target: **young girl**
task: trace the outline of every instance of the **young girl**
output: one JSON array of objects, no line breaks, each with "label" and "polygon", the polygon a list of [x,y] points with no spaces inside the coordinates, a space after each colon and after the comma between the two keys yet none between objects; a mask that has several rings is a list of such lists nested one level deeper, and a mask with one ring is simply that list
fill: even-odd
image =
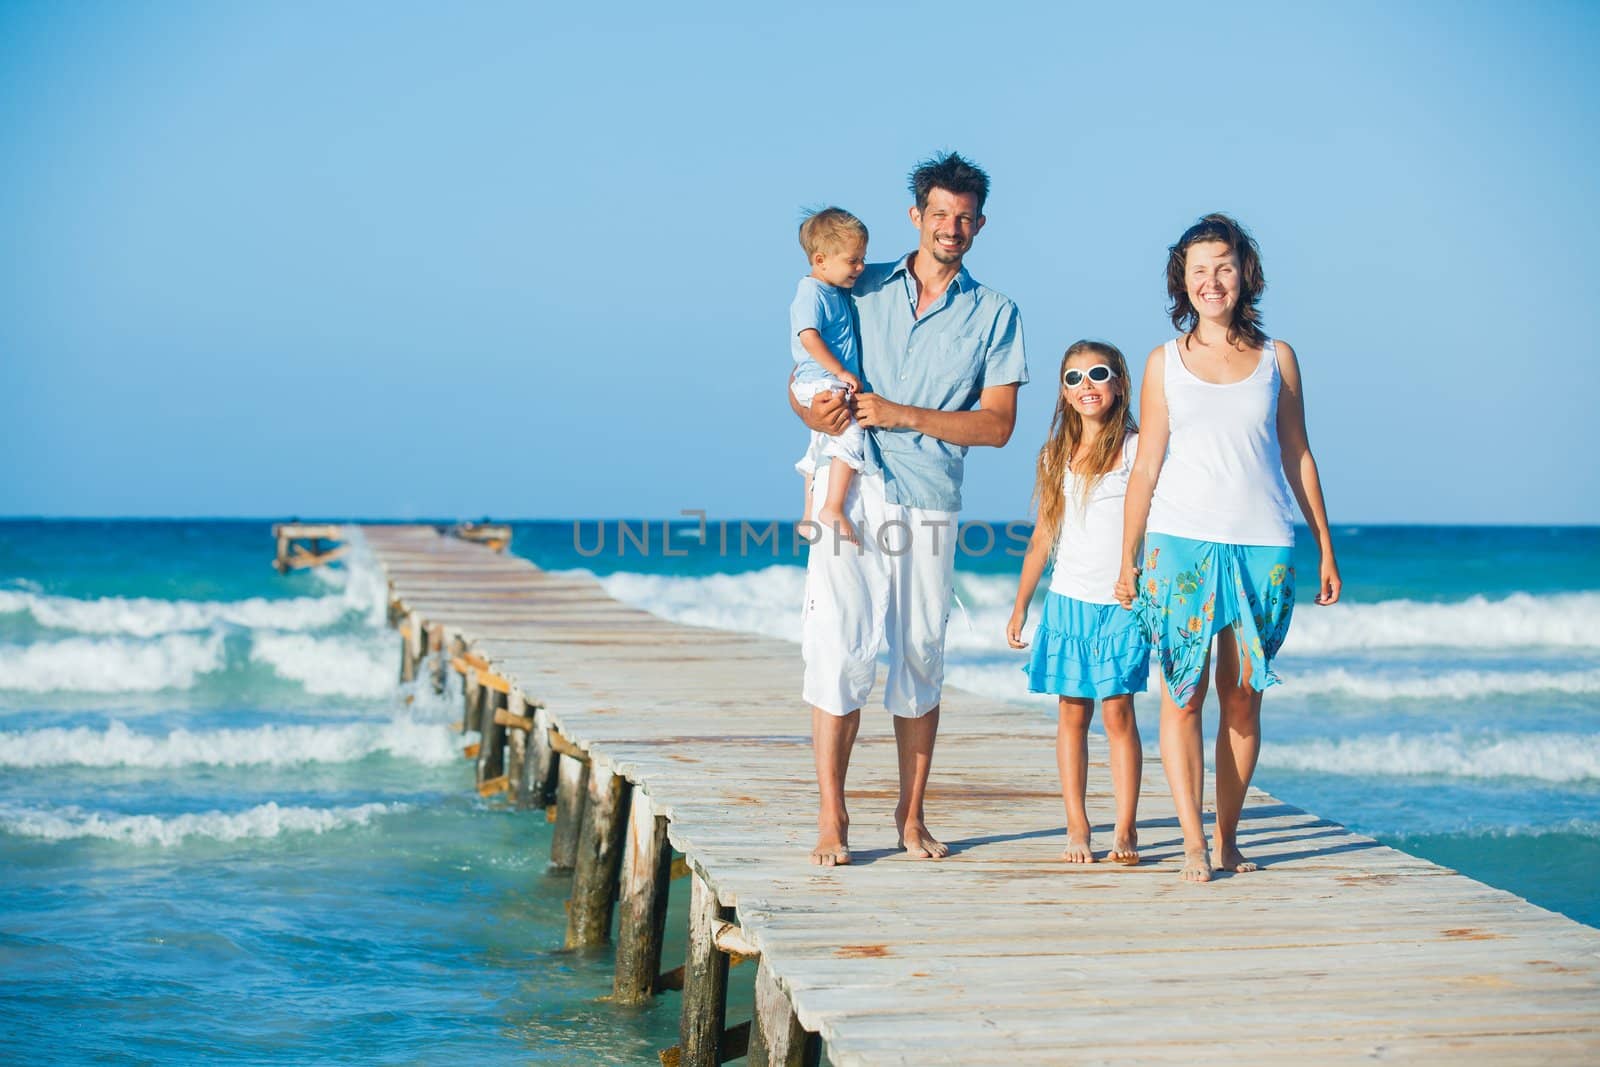
[{"label": "young girl", "polygon": [[1047,561],[1053,553],[1055,566],[1027,672],[1030,691],[1058,694],[1057,758],[1067,816],[1067,846],[1062,858],[1075,863],[1095,862],[1086,808],[1087,734],[1096,699],[1101,702],[1103,725],[1110,743],[1110,761],[1117,810],[1110,859],[1123,864],[1138,864],[1136,816],[1143,758],[1131,694],[1146,690],[1150,646],[1135,617],[1116,604],[1114,593],[1123,539],[1123,501],[1139,434],[1127,400],[1128,376],[1124,356],[1113,345],[1081,340],[1067,349],[1062,362],[1062,384],[1049,437],[1039,452],[1034,493],[1037,520],[1024,560],[1015,606],[1005,635],[1012,649],[1029,647],[1021,638],[1032,598]]},{"label": "young girl", "polygon": [[[1317,604],[1337,602],[1341,585],[1315,460],[1308,445],[1299,364],[1289,344],[1266,336],[1257,307],[1265,285],[1257,243],[1229,216],[1213,213],[1189,228],[1169,250],[1167,278],[1171,320],[1181,336],[1150,352],[1140,402],[1145,424],[1126,495],[1124,551],[1116,587],[1118,601],[1136,611],[1153,641],[1164,678],[1160,727],[1161,753],[1185,842],[1184,880],[1205,883],[1217,868],[1240,873],[1257,869],[1237,848],[1237,827],[1260,748],[1260,710],[1263,690],[1278,681],[1270,666],[1287,633],[1294,602],[1292,491],[1320,549]],[[1215,679],[1222,716],[1215,751],[1216,821],[1209,851],[1200,818],[1204,774],[1201,719],[1214,636],[1216,651]]]}]

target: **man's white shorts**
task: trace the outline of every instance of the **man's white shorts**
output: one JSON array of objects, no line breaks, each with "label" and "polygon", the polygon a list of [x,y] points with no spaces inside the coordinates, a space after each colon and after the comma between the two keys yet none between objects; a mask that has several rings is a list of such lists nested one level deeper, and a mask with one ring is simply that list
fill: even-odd
[{"label": "man's white shorts", "polygon": [[[886,503],[881,473],[856,476],[846,498],[846,514],[861,536],[861,547],[837,540],[831,530],[824,530],[809,552],[802,634],[803,700],[829,714],[842,715],[862,707],[872,692],[879,652],[886,650],[889,659],[883,704],[894,716],[919,717],[939,705],[943,678],[945,637],[952,600],[958,513]],[[829,467],[819,466],[813,493],[814,510],[826,502]]]}]

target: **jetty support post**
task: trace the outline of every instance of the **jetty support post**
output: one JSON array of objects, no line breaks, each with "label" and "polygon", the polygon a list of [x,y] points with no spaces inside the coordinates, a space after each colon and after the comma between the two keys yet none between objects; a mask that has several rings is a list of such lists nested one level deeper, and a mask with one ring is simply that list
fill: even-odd
[{"label": "jetty support post", "polygon": [[569,870],[575,867],[577,860],[580,825],[587,792],[587,781],[590,770],[587,760],[566,752],[560,754],[555,804],[554,825],[551,846],[551,866],[558,870]]},{"label": "jetty support post", "polygon": [[731,910],[720,907],[715,890],[697,870],[692,878],[688,927],[688,945],[681,1005],[679,1050],[681,1067],[718,1067],[722,1060],[729,958],[715,943],[718,926],[731,918]]},{"label": "jetty support post", "polygon": [[548,716],[542,707],[531,707],[522,712],[533,721],[524,738],[525,751],[519,774],[512,779],[515,784],[514,800],[519,808],[543,808],[549,801],[555,785],[557,755],[550,744]]},{"label": "jetty support post", "polygon": [[400,621],[399,627],[402,643],[400,673],[400,681],[405,684],[415,680],[421,656],[422,637],[422,621],[415,612],[407,612]]},{"label": "jetty support post", "polygon": [[478,728],[478,708],[480,700],[480,687],[476,670],[469,666],[463,674],[463,707],[462,728],[463,732],[476,732]]},{"label": "jetty support post", "polygon": [[779,986],[764,956],[758,966],[755,982],[754,1011],[748,1061],[751,1067],[813,1067],[820,1062],[820,1035],[809,1033],[802,1028],[788,998]]},{"label": "jetty support post", "polygon": [[645,1003],[654,995],[660,965],[671,882],[672,853],[668,838],[668,819],[655,813],[650,797],[643,789],[635,787],[632,792],[624,860],[619,892],[618,931],[613,999],[617,1003],[635,1005]]},{"label": "jetty support post", "polygon": [[448,671],[448,639],[444,624],[433,624],[428,631],[428,650],[430,670],[430,679],[434,693],[441,696],[445,694]]},{"label": "jetty support post", "polygon": [[565,944],[568,949],[604,945],[609,941],[629,807],[630,788],[625,778],[608,766],[591,763],[586,789],[586,800],[580,826]]},{"label": "jetty support post", "polygon": [[479,674],[479,695],[478,722],[481,733],[477,762],[477,779],[480,789],[491,780],[504,776],[504,758],[507,728],[500,720],[499,713],[508,709],[509,686],[505,679],[482,670]]}]

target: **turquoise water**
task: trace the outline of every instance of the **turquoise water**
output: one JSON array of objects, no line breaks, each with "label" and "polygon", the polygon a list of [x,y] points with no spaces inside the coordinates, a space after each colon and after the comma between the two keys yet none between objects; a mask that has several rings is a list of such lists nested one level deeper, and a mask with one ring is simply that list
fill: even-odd
[{"label": "turquoise water", "polygon": [[[119,1062],[646,1063],[676,1039],[677,995],[626,1012],[602,1001],[612,977],[609,953],[562,953],[567,879],[545,871],[549,829],[544,819],[476,798],[451,703],[397,687],[398,641],[383,625],[381,581],[368,562],[279,578],[271,569],[266,523],[42,523],[0,522],[0,963],[0,1062]],[[1340,531],[1348,604],[1300,608],[1267,709],[1267,741],[1257,783],[1283,798],[1591,924],[1600,924],[1593,879],[1600,851],[1600,529],[1368,528]],[[788,530],[740,555],[736,525],[724,554],[716,527],[674,526],[667,555],[656,523],[647,553],[634,537],[594,555],[598,524],[518,524],[514,549],[550,569],[591,569],[614,595],[673,619],[795,637],[802,570]],[[1018,702],[1020,714],[1052,714],[1022,691],[1018,662],[1002,643],[1018,565],[1001,532],[994,550],[961,559],[948,663],[953,683]],[[669,919],[666,964],[682,958],[682,892]],[[748,1017],[750,968],[740,969],[729,1019]],[[1151,734],[1155,707],[1146,699],[1140,719]]]}]

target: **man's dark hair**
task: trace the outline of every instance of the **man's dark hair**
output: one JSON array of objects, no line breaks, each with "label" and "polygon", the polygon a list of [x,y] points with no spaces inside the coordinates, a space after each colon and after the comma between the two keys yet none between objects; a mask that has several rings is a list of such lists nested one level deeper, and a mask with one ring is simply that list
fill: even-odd
[{"label": "man's dark hair", "polygon": [[976,197],[978,214],[982,215],[989,188],[989,177],[981,168],[954,151],[929,158],[919,163],[909,176],[909,187],[919,211],[925,210],[931,191],[937,187],[956,194],[970,194]]}]

